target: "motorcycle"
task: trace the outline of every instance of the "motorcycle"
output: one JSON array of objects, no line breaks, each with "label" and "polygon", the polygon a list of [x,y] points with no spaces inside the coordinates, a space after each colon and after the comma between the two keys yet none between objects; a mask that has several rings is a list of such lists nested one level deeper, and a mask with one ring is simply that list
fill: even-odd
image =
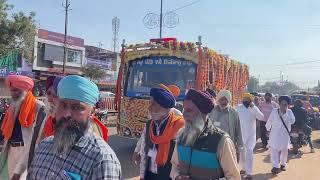
[{"label": "motorcycle", "polygon": [[311,112],[313,113],[308,113],[308,120],[309,124],[308,125],[314,129],[319,130],[320,130],[320,113],[318,112]]},{"label": "motorcycle", "polygon": [[294,125],[291,128],[290,138],[292,146],[292,151],[293,149],[294,154],[298,154],[299,153],[299,149],[308,144],[308,138],[306,134],[305,134],[303,130]]},{"label": "motorcycle", "polygon": [[104,124],[106,125],[108,120],[108,111],[106,110],[101,110],[103,111],[98,111],[96,114],[97,118]]}]

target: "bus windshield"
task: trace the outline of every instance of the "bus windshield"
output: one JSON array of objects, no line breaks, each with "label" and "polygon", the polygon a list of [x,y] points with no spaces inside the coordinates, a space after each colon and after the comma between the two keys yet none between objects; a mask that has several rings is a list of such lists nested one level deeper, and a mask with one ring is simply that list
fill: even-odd
[{"label": "bus windshield", "polygon": [[179,87],[181,91],[179,96],[176,100],[180,100],[185,97],[185,92],[187,88],[194,87],[196,76],[196,69],[197,65],[190,61],[184,59],[173,57],[148,57],[133,61],[129,63],[129,68],[127,78],[126,80],[125,95],[129,97],[134,97],[141,98],[149,96],[150,89],[153,87],[157,87],[160,83],[167,85],[175,85]]}]

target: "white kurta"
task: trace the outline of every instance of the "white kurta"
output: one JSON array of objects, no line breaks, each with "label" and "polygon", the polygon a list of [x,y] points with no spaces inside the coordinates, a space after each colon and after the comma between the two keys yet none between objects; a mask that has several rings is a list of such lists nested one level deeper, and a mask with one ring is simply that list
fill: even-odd
[{"label": "white kurta", "polygon": [[[277,109],[273,109],[268,120],[266,124],[266,129],[271,132],[270,133],[269,141],[268,146],[274,149],[279,150],[283,149],[284,148],[289,148],[290,143],[290,139],[289,135],[282,122],[281,121],[279,114]],[[289,108],[286,113],[282,115],[282,117],[290,133],[291,129],[291,125],[295,123],[295,117],[293,113]]]},{"label": "white kurta", "polygon": [[[29,153],[30,148],[34,130],[34,125],[35,127],[36,122],[34,122],[33,125],[27,128],[21,126],[22,138],[23,138],[24,146],[17,147],[13,147],[7,144],[10,147],[8,151],[8,160],[7,158],[8,166],[8,171],[9,177],[11,177],[15,174],[22,174],[26,171],[28,163]],[[43,102],[42,102],[38,100],[36,101],[37,105],[37,114],[39,111],[40,107],[44,106]],[[20,179],[24,179],[23,175]],[[37,117],[35,117],[36,121]]]},{"label": "white kurta", "polygon": [[247,108],[242,104],[237,107],[237,109],[239,116],[240,121],[242,136],[243,140],[243,144],[245,148],[253,150],[256,144],[256,120],[263,120],[264,116],[262,112],[255,106]]}]

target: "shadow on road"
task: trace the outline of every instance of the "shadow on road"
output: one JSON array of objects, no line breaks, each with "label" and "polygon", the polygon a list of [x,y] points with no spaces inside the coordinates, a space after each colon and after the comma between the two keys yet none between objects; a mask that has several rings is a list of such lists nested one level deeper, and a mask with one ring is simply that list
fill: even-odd
[{"label": "shadow on road", "polygon": [[320,139],[316,139],[318,140],[313,140],[313,142],[314,148],[319,149],[320,149]]},{"label": "shadow on road", "polygon": [[121,164],[122,170],[122,178],[125,179],[133,178],[139,176],[139,166],[134,165],[131,160],[132,155],[134,151],[136,144],[136,140],[124,138],[120,137],[116,135],[113,135],[109,137],[109,141],[108,143],[112,148],[116,154]]},{"label": "shadow on road", "polygon": [[260,148],[261,149],[256,149],[254,150],[254,154],[258,154],[268,151],[266,149]]},{"label": "shadow on road", "polygon": [[296,154],[291,151],[289,151],[288,158],[288,162],[289,164],[290,160],[295,159],[301,159],[304,153],[301,152],[301,153]]},{"label": "shadow on road", "polygon": [[278,176],[276,176],[271,173],[264,173],[266,174],[261,173],[259,174],[257,174],[252,176],[254,180],[266,180],[275,178]]},{"label": "shadow on road", "polygon": [[271,163],[270,154],[266,154],[268,155],[263,155],[264,157],[263,162],[266,163]]}]

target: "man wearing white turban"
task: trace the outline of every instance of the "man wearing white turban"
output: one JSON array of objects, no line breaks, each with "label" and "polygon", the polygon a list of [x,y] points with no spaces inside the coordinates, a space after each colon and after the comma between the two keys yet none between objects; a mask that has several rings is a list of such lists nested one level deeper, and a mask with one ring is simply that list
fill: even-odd
[{"label": "man wearing white turban", "polygon": [[228,133],[230,136],[235,145],[238,154],[240,149],[241,149],[243,145],[240,122],[238,112],[231,106],[230,105],[232,98],[231,92],[227,90],[222,90],[218,93],[217,98],[217,104],[214,108],[209,115],[209,119],[212,121],[215,126]]}]

